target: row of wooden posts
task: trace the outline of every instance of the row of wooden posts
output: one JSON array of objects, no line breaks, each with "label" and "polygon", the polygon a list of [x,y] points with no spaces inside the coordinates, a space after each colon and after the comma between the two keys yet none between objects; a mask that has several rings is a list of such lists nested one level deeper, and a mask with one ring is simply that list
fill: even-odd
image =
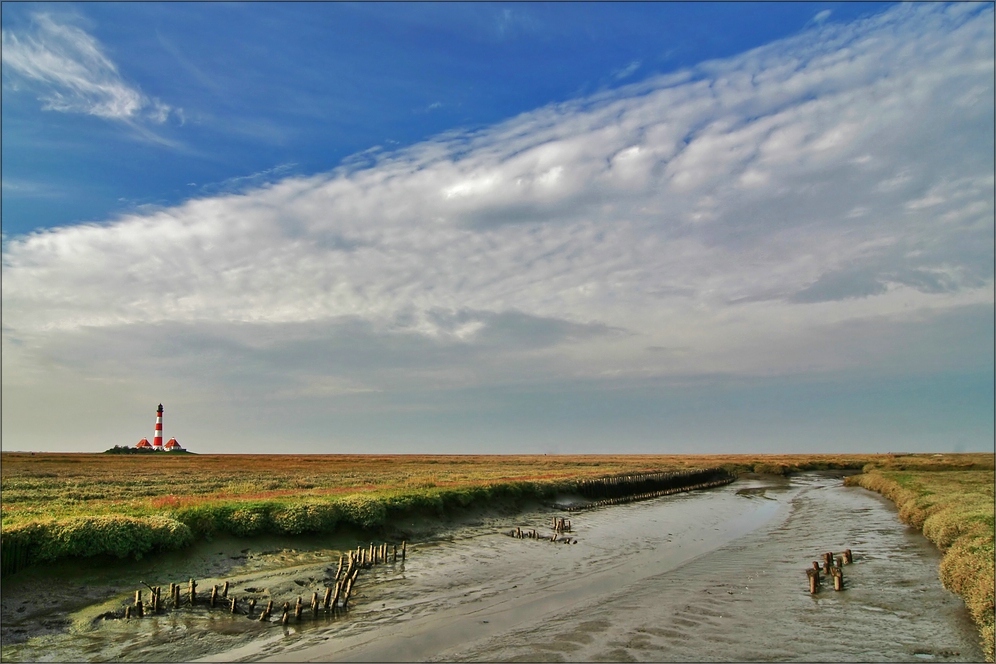
[{"label": "row of wooden posts", "polygon": [[563,509],[572,512],[604,506],[620,504],[650,499],[683,492],[720,486],[732,483],[736,478],[730,477],[681,487],[677,487],[650,492],[601,500],[578,505],[569,506]]},{"label": "row of wooden posts", "polygon": [[[560,517],[553,517],[553,527],[554,533],[549,539],[554,542],[571,543],[571,537],[562,537],[563,534],[571,532],[571,521]],[[520,526],[506,533],[511,537],[519,539],[548,539],[544,536],[541,536],[535,529],[523,531]]]},{"label": "row of wooden posts", "polygon": [[[310,604],[311,612],[315,618],[322,612],[327,613],[346,610],[358,575],[360,570],[388,562],[397,563],[399,556],[402,562],[406,561],[407,543],[403,541],[400,548],[395,544],[391,550],[388,544],[361,546],[345,555],[340,555],[335,577],[331,586],[327,586],[321,601],[317,591],[313,592]],[[162,586],[149,586],[150,594],[148,602],[143,602],[143,590],[136,590],[134,605],[125,607],[124,618],[129,619],[133,617],[142,618],[148,613],[157,614],[169,608],[178,609],[185,603],[190,607],[198,603],[197,582],[191,577],[184,593],[181,584],[169,583],[170,608],[163,603],[161,595]],[[234,614],[242,614],[254,619],[256,599],[251,597],[243,609],[236,596],[229,597],[230,582],[226,580],[219,590],[219,585],[213,585],[207,604],[210,608],[225,606]],[[283,603],[280,622],[286,626],[292,612],[295,620],[301,620],[304,612],[303,598],[299,595],[293,609],[288,601]],[[257,619],[261,622],[269,622],[275,603],[269,600]]]},{"label": "row of wooden posts", "polygon": [[726,470],[720,467],[700,469],[688,469],[676,471],[658,471],[604,476],[579,480],[576,484],[576,491],[587,499],[594,500],[617,498],[637,494],[643,494],[716,480],[721,478],[732,477]]},{"label": "row of wooden posts", "polygon": [[[842,567],[853,562],[853,556],[850,549],[845,549],[841,556],[834,557],[832,552],[823,553],[822,573],[832,578],[835,591],[843,590],[844,583]],[[821,587],[821,565],[819,561],[813,561],[811,568],[807,569],[810,594],[816,594]]]}]

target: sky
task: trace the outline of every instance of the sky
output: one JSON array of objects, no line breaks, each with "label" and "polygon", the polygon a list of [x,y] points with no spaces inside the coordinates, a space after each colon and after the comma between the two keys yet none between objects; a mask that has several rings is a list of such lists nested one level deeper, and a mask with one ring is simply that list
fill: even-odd
[{"label": "sky", "polygon": [[992,452],[994,431],[994,19],[992,3],[3,3],[2,12],[2,450],[98,451],[152,437],[156,406],[164,404],[164,436],[202,453],[583,453]]}]

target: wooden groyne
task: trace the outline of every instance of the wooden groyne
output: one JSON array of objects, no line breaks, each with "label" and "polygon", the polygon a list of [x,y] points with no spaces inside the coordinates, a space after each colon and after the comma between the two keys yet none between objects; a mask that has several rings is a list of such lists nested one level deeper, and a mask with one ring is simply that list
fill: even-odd
[{"label": "wooden groyne", "polygon": [[820,561],[812,561],[812,567],[806,569],[810,594],[817,594],[822,587],[824,580],[833,587],[836,592],[844,589],[843,566],[853,563],[853,554],[851,549],[845,549],[836,559],[831,551],[822,555],[822,566]]},{"label": "wooden groyne", "polygon": [[[325,578],[323,592],[312,590],[308,605],[300,594],[292,604],[290,600],[282,602],[278,615],[274,615],[275,599],[262,597],[267,591],[247,587],[241,596],[234,592],[232,584],[226,580],[220,585],[212,585],[209,594],[199,595],[197,581],[192,578],[188,580],[185,591],[181,583],[170,583],[168,587],[168,600],[163,601],[163,587],[142,583],[149,592],[147,601],[143,601],[143,589],[136,590],[133,601],[119,610],[102,614],[98,619],[137,619],[182,610],[218,610],[266,623],[279,623],[285,626],[289,623],[338,615],[347,612],[360,571],[379,565],[404,563],[407,556],[407,541],[402,541],[400,545],[383,543],[379,545],[372,543],[367,547],[359,546],[356,550],[340,555],[334,577]],[[262,611],[256,612],[256,604],[265,600],[266,604]]]},{"label": "wooden groyne", "polygon": [[732,483],[736,478],[720,467],[712,469],[646,473],[609,476],[598,478],[579,480],[577,484],[577,492],[592,501],[585,504],[562,507],[568,511],[575,511],[608,505],[612,505],[644,500],[677,493],[720,486]]}]

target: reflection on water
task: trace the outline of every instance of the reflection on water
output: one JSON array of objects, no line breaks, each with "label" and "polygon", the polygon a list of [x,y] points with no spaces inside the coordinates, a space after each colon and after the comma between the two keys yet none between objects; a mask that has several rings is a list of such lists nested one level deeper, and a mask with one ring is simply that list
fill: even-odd
[{"label": "reflection on water", "polygon": [[[826,661],[981,660],[976,634],[959,599],[941,588],[937,578],[938,553],[925,539],[899,524],[890,503],[864,490],[842,487],[840,479],[808,474],[791,479],[743,480],[722,488],[572,514],[574,545],[514,539],[502,534],[515,526],[551,533],[553,509],[509,517],[489,517],[410,547],[407,564],[386,564],[361,573],[348,615],[292,622],[285,628],[218,611],[188,610],[141,620],[88,621],[108,608],[98,603],[76,613],[73,630],[3,647],[3,660],[176,661],[203,658],[222,660],[351,660],[688,661],[811,660]],[[334,569],[340,551],[356,546],[354,541],[325,541],[306,547],[250,551],[223,576],[232,581],[232,595],[265,588],[278,604],[301,595],[306,604]],[[845,568],[846,592],[809,595],[804,570],[824,552],[848,548],[855,550],[855,564]],[[222,578],[201,580],[201,591]]]}]

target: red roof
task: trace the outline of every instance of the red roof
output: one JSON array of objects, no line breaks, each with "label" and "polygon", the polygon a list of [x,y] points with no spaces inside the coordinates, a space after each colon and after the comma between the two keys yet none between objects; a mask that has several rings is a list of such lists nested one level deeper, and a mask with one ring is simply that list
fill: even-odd
[{"label": "red roof", "polygon": [[165,449],[182,448],[176,440],[175,438],[171,438],[164,446]]},{"label": "red roof", "polygon": [[147,438],[142,438],[136,446],[136,448],[152,447],[148,440]]}]

